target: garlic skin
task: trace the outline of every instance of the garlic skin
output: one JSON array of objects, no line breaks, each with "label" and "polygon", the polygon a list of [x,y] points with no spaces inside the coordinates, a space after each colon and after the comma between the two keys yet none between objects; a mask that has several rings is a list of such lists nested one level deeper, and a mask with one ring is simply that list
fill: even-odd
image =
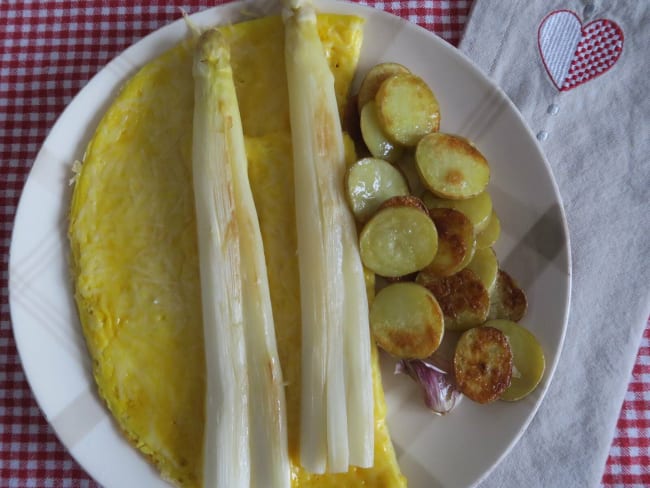
[{"label": "garlic skin", "polygon": [[424,404],[436,415],[444,415],[448,413],[456,407],[463,396],[457,388],[452,374],[446,372],[434,365],[424,360],[413,359],[411,360],[400,360],[396,365],[395,370],[395,374],[406,374],[422,387]]}]

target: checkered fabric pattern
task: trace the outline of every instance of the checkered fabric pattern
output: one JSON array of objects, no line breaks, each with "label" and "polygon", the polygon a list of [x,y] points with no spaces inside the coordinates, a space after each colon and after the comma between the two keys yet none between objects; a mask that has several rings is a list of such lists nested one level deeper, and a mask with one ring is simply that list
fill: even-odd
[{"label": "checkered fabric pattern", "polygon": [[582,37],[578,45],[566,79],[561,91],[566,91],[579,85],[603,73],[612,67],[621,54],[623,47],[623,32],[618,25],[609,20],[600,19],[586,25],[583,29]]},{"label": "checkered fabric pattern", "polygon": [[606,486],[645,487],[650,486],[650,319],[643,335],[627,392],[625,396],[602,482]]},{"label": "checkered fabric pattern", "polygon": [[[12,335],[8,301],[8,256],[13,222],[20,193],[41,144],[59,114],[91,77],[120,52],[152,31],[178,18],[180,7],[191,13],[223,2],[219,0],[153,0],[137,6],[126,0],[24,0],[1,0],[0,6],[0,252],[2,256],[0,326],[0,487],[84,487],[97,486],[69,455],[43,417],[25,379]],[[644,336],[603,478],[604,486],[642,486],[650,483],[650,328]],[[455,45],[460,39],[472,0],[420,0],[382,1],[366,0],[362,3],[394,13],[435,32]]]}]

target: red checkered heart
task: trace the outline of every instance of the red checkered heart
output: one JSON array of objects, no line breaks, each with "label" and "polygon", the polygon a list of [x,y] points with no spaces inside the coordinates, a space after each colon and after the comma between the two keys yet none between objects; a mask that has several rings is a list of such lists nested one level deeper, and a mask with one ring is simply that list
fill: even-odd
[{"label": "red checkered heart", "polygon": [[624,36],[621,28],[613,21],[606,19],[598,19],[583,25],[576,13],[568,10],[556,10],[547,15],[541,23],[538,32],[538,44],[542,60],[548,74],[556,88],[561,91],[567,91],[603,74],[613,66],[619,58],[623,49]]}]

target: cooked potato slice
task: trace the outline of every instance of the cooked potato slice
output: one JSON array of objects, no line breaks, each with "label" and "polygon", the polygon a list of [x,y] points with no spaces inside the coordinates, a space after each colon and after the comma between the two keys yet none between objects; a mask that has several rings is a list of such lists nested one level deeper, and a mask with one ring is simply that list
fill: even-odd
[{"label": "cooked potato slice", "polygon": [[369,307],[371,305],[374,299],[375,295],[376,276],[374,272],[364,266],[363,268],[365,284]]},{"label": "cooked potato slice", "polygon": [[[464,199],[476,196],[485,190],[490,178],[490,169],[486,159],[476,148],[465,139],[454,135],[439,133],[433,133],[422,138],[417,145],[415,156],[417,168],[424,185],[436,195],[444,198],[457,199]],[[386,130],[387,135],[391,136],[390,132]]]},{"label": "cooked potato slice", "polygon": [[476,241],[477,249],[483,249],[488,248],[495,244],[500,236],[501,230],[501,226],[500,221],[496,213],[493,209],[486,225],[484,229],[479,232],[476,237]]},{"label": "cooked potato slice", "polygon": [[495,252],[492,248],[485,248],[476,251],[473,258],[467,266],[467,268],[475,272],[488,291],[490,294],[494,288],[496,282],[498,270],[498,263]]},{"label": "cooked potato slice", "polygon": [[358,159],[356,154],[356,150],[354,141],[349,134],[344,132],[343,135],[344,148],[346,165],[348,167],[352,166]]},{"label": "cooked potato slice", "polygon": [[459,200],[454,200],[438,197],[429,192],[425,192],[422,197],[425,204],[429,209],[434,208],[453,208],[460,211],[466,215],[473,224],[475,233],[479,233],[486,228],[489,222],[493,207],[491,198],[488,192],[484,191],[478,195],[469,199]]},{"label": "cooked potato slice", "polygon": [[511,384],[500,397],[502,400],[513,401],[519,400],[526,396],[534,390],[540,382],[545,370],[545,358],[543,350],[535,336],[528,330],[514,322],[506,320],[492,320],[485,323],[485,326],[496,328],[504,333],[510,346],[513,356],[513,368]]},{"label": "cooked potato slice", "polygon": [[428,85],[419,77],[412,74],[398,74],[385,79],[378,90],[375,98],[379,123],[385,133],[393,142],[406,146],[415,146],[422,137],[439,129],[440,115],[438,101]]},{"label": "cooked potato slice", "polygon": [[491,402],[499,398],[510,385],[513,367],[513,354],[505,334],[496,328],[490,327],[478,327],[465,332],[459,339],[454,356],[454,372],[457,384],[462,393],[472,400],[482,404]]},{"label": "cooked potato slice", "polygon": [[363,140],[371,154],[375,157],[384,159],[391,162],[397,161],[403,155],[403,147],[389,140],[379,123],[377,112],[377,107],[374,101],[370,101],[361,109],[360,124],[361,132]]},{"label": "cooked potato slice", "polygon": [[527,308],[527,301],[526,294],[509,274],[500,269],[498,272],[496,282],[490,297],[490,309],[488,315],[488,319],[504,319],[517,322],[522,319],[526,312]]},{"label": "cooked potato slice", "polygon": [[392,284],[382,289],[374,299],[370,312],[370,324],[373,335],[378,345],[393,356],[411,359],[415,358],[422,359],[432,354],[440,345],[444,332],[442,312],[438,303],[429,290],[422,286],[414,283],[405,282]]},{"label": "cooked potato slice", "polygon": [[367,73],[361,84],[357,98],[357,105],[360,111],[366,103],[374,99],[381,84],[388,78],[397,74],[407,74],[411,72],[404,66],[397,63],[388,62],[378,64],[372,67]]},{"label": "cooked potato slice", "polygon": [[427,271],[441,277],[453,275],[464,267],[474,252],[475,241],[473,225],[469,219],[462,213],[454,209],[440,208],[435,208],[430,210],[430,215],[436,227],[438,234],[438,250],[433,260],[427,267]]},{"label": "cooked potato slice", "polygon": [[405,177],[410,188],[411,194],[418,196],[423,195],[426,190],[421,181],[415,165],[415,160],[412,151],[408,151],[394,164],[401,170]]},{"label": "cooked potato slice", "polygon": [[384,160],[375,158],[363,158],[349,168],[346,177],[346,193],[354,215],[358,221],[365,222],[374,214],[382,203],[394,196],[410,194],[406,181],[400,171]]},{"label": "cooked potato slice", "polygon": [[389,277],[399,277],[418,271],[428,265],[432,260],[437,250],[437,233],[433,222],[427,214],[419,209],[408,207],[391,207],[378,211],[365,225],[360,236],[360,253],[364,265],[379,275]]},{"label": "cooked potato slice", "polygon": [[383,277],[384,281],[385,279],[386,284],[400,283],[407,282],[414,282],[417,275],[417,272],[413,273],[397,277]]},{"label": "cooked potato slice", "polygon": [[416,282],[428,288],[436,298],[442,309],[445,317],[445,329],[450,330],[464,330],[481,325],[486,319],[489,308],[489,293],[477,275],[469,269],[464,269],[449,277],[439,277],[425,270],[421,271],[416,278]]},{"label": "cooked potato slice", "polygon": [[410,207],[418,209],[425,213],[427,215],[429,215],[429,211],[422,201],[422,200],[417,197],[410,195],[406,195],[402,196],[396,196],[389,199],[384,202],[380,205],[379,210],[386,208],[395,207]]}]

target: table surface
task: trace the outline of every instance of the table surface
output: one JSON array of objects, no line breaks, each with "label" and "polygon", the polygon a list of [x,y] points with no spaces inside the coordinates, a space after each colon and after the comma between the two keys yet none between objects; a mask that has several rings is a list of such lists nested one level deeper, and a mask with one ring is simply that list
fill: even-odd
[{"label": "table surface", "polygon": [[[136,7],[125,0],[82,0],[30,1],[2,0],[0,7],[0,250],[2,257],[0,327],[0,487],[84,487],[97,485],[68,453],[44,418],[26,381],[12,335],[8,301],[8,256],[15,213],[21,191],[40,146],[59,115],[89,79],[119,53],[146,35],[179,17],[181,7],[191,14],[224,1],[172,0],[149,1]],[[650,482],[650,322],[644,333],[627,392],[624,399],[607,463],[603,468],[602,486],[647,486]],[[431,30],[455,46],[460,41],[472,0],[379,1],[369,0],[364,3],[400,16]]]}]

